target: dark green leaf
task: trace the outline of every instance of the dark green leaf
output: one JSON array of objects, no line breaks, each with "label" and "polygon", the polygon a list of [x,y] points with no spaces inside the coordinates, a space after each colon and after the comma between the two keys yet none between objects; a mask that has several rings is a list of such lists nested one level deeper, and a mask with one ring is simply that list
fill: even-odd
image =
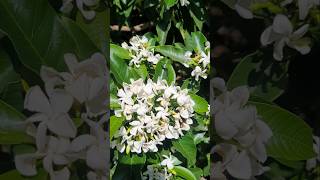
[{"label": "dark green leaf", "polygon": [[305,123],[303,119],[292,113],[286,110],[274,105],[267,104],[256,102],[252,102],[256,107],[258,111],[259,117],[267,123],[272,130],[273,134],[267,145],[267,149],[268,155],[272,157],[281,159],[294,161],[303,160],[309,159],[315,156],[313,149],[312,129]]},{"label": "dark green leaf", "polygon": [[240,63],[236,67],[233,72],[228,81],[227,84],[228,89],[232,89],[239,86],[246,85],[253,89],[251,95],[257,96],[271,102],[281,95],[284,91],[283,89],[283,85],[286,84],[287,75],[286,74],[286,67],[281,67],[279,63],[272,64],[268,63],[268,58],[266,61],[262,61],[263,55],[264,54],[256,53],[251,54],[242,59]]},{"label": "dark green leaf", "polygon": [[60,19],[50,5],[47,0],[30,1],[28,0],[0,0],[0,17],[1,15],[0,27],[8,36],[12,42],[18,54],[19,58],[24,65],[37,73],[39,73],[40,68],[43,64],[54,68],[58,70],[66,70],[66,66],[64,63],[64,53],[76,53],[81,59],[85,59],[98,50],[89,38],[73,21],[66,18]]},{"label": "dark green leaf", "polygon": [[175,71],[171,63],[172,62],[167,59],[163,59],[157,63],[155,70],[155,74],[153,78],[154,81],[157,81],[158,79],[162,79],[167,81],[169,85],[175,83],[176,77]]},{"label": "dark green leaf", "polygon": [[193,166],[196,162],[196,157],[197,151],[196,146],[194,142],[193,138],[190,134],[186,134],[181,138],[179,140],[173,141],[173,147],[179,152],[187,159],[188,163],[188,167],[189,167]]}]

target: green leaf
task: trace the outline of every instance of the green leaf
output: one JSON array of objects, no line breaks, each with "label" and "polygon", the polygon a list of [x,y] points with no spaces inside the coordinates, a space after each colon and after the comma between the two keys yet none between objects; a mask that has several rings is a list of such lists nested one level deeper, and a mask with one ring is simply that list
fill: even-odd
[{"label": "green leaf", "polygon": [[0,49],[0,85],[1,83],[0,90],[0,99],[1,99],[10,105],[15,107],[16,109],[21,110],[23,109],[22,85],[21,84],[20,77],[14,70],[9,57],[6,52],[3,51],[3,49]]},{"label": "green leaf", "polygon": [[175,47],[171,45],[166,45],[162,46],[157,46],[155,49],[156,52],[158,52],[174,61],[184,64],[184,63],[188,63],[187,60],[187,58],[185,56],[185,51],[182,49]]},{"label": "green leaf", "polygon": [[122,117],[111,116],[110,119],[110,140],[112,139],[115,134],[120,128],[125,120],[125,119],[126,118]]},{"label": "green leaf", "polygon": [[203,173],[202,169],[198,168],[189,168],[189,170],[193,173],[197,180],[198,178],[198,180],[201,179],[202,175],[203,177]]},{"label": "green leaf", "polygon": [[118,83],[121,84],[124,82],[129,83],[130,81],[130,79],[138,79],[139,77],[139,76],[133,68],[129,67],[123,59],[118,56],[119,50],[122,49],[122,48],[116,45],[112,44],[110,46],[110,64],[111,72],[114,76]]},{"label": "green leaf", "polygon": [[141,179],[141,172],[142,168],[146,161],[146,156],[144,153],[142,156],[134,155],[136,154],[132,155],[121,155],[119,158],[119,163],[116,168],[115,172],[112,178],[114,180],[119,180],[128,179],[137,180]]},{"label": "green leaf", "polygon": [[270,64],[270,59],[261,59],[265,56],[261,53],[257,52],[252,54],[251,54],[242,59],[240,63],[236,67],[233,72],[228,81],[227,84],[228,89],[232,89],[239,86],[246,85],[253,89],[251,95],[257,96],[271,102],[276,99],[284,92],[283,85],[286,84],[287,76],[286,72],[287,68],[283,64],[275,63]]},{"label": "green leaf", "polygon": [[117,95],[116,97],[114,94],[111,94],[110,97],[110,109],[116,109],[121,107],[118,101]]},{"label": "green leaf", "polygon": [[272,130],[273,134],[267,145],[267,152],[270,157],[277,158],[287,160],[295,161],[302,160],[306,160],[311,158],[315,156],[313,149],[312,129],[305,123],[303,119],[292,113],[286,110],[274,105],[267,104],[256,102],[250,102],[256,106],[258,113],[262,120],[266,122]]},{"label": "green leaf", "polygon": [[209,105],[207,101],[203,98],[199,96],[194,94],[190,94],[191,99],[194,101],[195,105],[193,107],[194,111],[198,113],[204,113],[208,111],[208,107]]},{"label": "green leaf", "polygon": [[194,51],[199,52],[203,51],[204,53],[205,49],[205,44],[207,41],[206,37],[200,32],[192,32],[191,34],[193,43],[194,45],[193,47]]},{"label": "green leaf", "polygon": [[173,147],[179,152],[187,159],[188,163],[188,167],[189,167],[193,166],[196,162],[196,157],[197,151],[196,146],[193,139],[192,135],[188,133],[178,140],[171,142],[173,143]]},{"label": "green leaf", "polygon": [[60,71],[66,70],[66,66],[64,62],[64,53],[75,53],[82,59],[89,57],[92,53],[97,51],[96,47],[89,38],[73,21],[66,18],[61,18],[56,15],[55,11],[51,6],[47,0],[30,1],[28,0],[0,0],[0,14],[1,18],[0,25],[0,29],[6,33],[12,42],[22,63],[27,67],[37,73],[39,73],[40,67],[43,65],[49,66]]},{"label": "green leaf", "polygon": [[178,0],[164,0],[164,2],[165,2],[168,9],[175,5],[176,3],[177,5]]},{"label": "green leaf", "polygon": [[48,173],[43,169],[41,169],[37,172],[39,173],[35,176],[29,177],[22,176],[17,170],[12,170],[4,173],[0,175],[0,179],[3,180],[46,180],[48,175]]},{"label": "green leaf", "polygon": [[169,31],[171,27],[171,21],[170,21],[164,20],[166,21],[162,21],[157,24],[156,29],[158,37],[158,41],[160,45],[164,45],[166,42],[167,36]]},{"label": "green leaf", "polygon": [[96,15],[94,19],[90,21],[86,20],[79,11],[77,14],[76,21],[79,26],[87,33],[89,38],[94,42],[97,47],[104,53],[109,49],[108,45],[109,39],[107,31],[108,31],[109,18],[109,10],[108,8],[106,9],[102,9],[102,11],[96,11]]},{"label": "green leaf", "polygon": [[176,175],[181,177],[186,180],[197,180],[197,179],[193,173],[188,169],[184,167],[180,166],[176,166],[172,169],[176,172]]},{"label": "green leaf", "polygon": [[24,115],[15,110],[15,109],[1,100],[0,101],[0,144],[15,144],[28,143],[32,143],[34,142],[33,138],[26,134],[25,131],[25,123],[23,120],[25,119]]},{"label": "green leaf", "polygon": [[171,63],[172,62],[167,59],[162,59],[162,60],[158,62],[155,69],[155,73],[153,79],[155,81],[159,80],[157,79],[162,79],[167,81],[169,85],[175,83],[176,77],[175,71]]},{"label": "green leaf", "polygon": [[148,72],[147,68],[145,64],[141,64],[139,67],[134,69],[139,76],[144,80],[148,77]]}]

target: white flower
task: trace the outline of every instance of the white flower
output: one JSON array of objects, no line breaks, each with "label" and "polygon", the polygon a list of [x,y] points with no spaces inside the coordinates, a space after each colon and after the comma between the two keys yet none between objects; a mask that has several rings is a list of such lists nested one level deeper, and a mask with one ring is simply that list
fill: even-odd
[{"label": "white flower", "polygon": [[72,98],[69,94],[62,90],[57,90],[50,95],[49,100],[42,91],[38,85],[34,87],[30,88],[26,95],[24,105],[25,108],[33,112],[38,112],[26,120],[32,123],[36,122],[40,122],[36,134],[36,140],[38,149],[43,149],[47,130],[47,128],[54,133],[60,136],[69,137],[75,137],[77,130],[72,120],[67,113],[71,107],[73,102]]},{"label": "white flower", "polygon": [[201,60],[200,58],[199,63],[202,63],[203,64],[203,68],[206,68],[210,63],[210,50],[206,55],[206,53],[202,51],[201,54]]},{"label": "white flower", "polygon": [[299,12],[299,16],[300,20],[304,20],[307,16],[309,12],[310,9],[315,6],[319,6],[320,4],[320,0],[298,0]]},{"label": "white flower", "polygon": [[150,47],[150,46],[148,43],[148,38],[144,36],[134,36],[129,40],[130,45],[124,42],[121,44],[122,48],[127,49],[129,52],[132,59],[130,60],[129,65],[131,66],[133,65],[137,67],[140,67],[140,64],[144,62],[145,61],[149,62],[155,65],[156,64],[163,58],[160,54],[156,54],[154,53],[154,49]]},{"label": "white flower", "polygon": [[177,165],[181,163],[178,159],[170,154],[169,156],[165,155],[162,156],[166,158],[161,162],[162,167],[163,166],[166,166],[169,170],[173,169],[175,165]]},{"label": "white flower", "polygon": [[280,14],[278,14],[274,19],[272,26],[269,27],[262,33],[261,38],[261,42],[264,46],[269,44],[274,43],[274,50],[273,57],[277,60],[282,60],[283,58],[283,49],[285,45],[287,45],[292,48],[298,51],[302,54],[306,54],[310,52],[309,41],[307,38],[303,38],[303,36],[307,33],[309,25],[307,24],[299,28],[298,30],[294,31],[291,23],[288,18],[284,15]]},{"label": "white flower", "polygon": [[158,166],[152,165],[148,165],[147,167],[147,171],[143,173],[143,175],[142,179],[145,180],[171,180],[173,176],[173,174],[169,172],[168,172],[167,168],[163,168]]},{"label": "white flower", "polygon": [[115,140],[111,142],[120,152],[129,151],[137,153],[146,152],[154,152],[158,151],[157,145],[161,145],[165,139],[177,139],[183,135],[183,131],[189,130],[190,126],[193,122],[192,118],[194,113],[193,108],[194,104],[186,89],[182,90],[179,86],[169,85],[164,80],[160,80],[155,83],[149,78],[146,83],[141,79],[136,80],[131,80],[129,84],[124,83],[123,88],[118,90],[119,102],[121,109],[115,111],[115,114],[119,117],[124,116],[127,120],[115,136]]},{"label": "white flower", "polygon": [[85,104],[88,114],[94,116],[101,115],[107,111],[106,107],[108,103],[108,97],[107,93],[108,87],[107,82],[107,75],[106,60],[104,56],[99,53],[94,53],[89,59],[79,62],[77,60],[76,56],[72,54],[65,54],[65,61],[71,73],[64,73],[63,75],[66,80],[65,89],[79,102]]},{"label": "white flower", "polygon": [[180,0],[181,7],[182,6],[187,6],[191,3],[187,0]]},{"label": "white flower", "polygon": [[206,69],[204,70],[201,69],[201,67],[197,66],[195,68],[191,73],[192,76],[194,76],[196,81],[200,80],[199,79],[199,77],[201,77],[205,79],[207,78],[207,76],[206,71],[207,71]]}]

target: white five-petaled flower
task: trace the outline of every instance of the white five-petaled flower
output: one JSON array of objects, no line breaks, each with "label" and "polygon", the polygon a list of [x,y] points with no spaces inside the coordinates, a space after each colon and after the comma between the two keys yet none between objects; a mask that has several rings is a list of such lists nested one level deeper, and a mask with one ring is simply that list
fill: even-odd
[{"label": "white five-petaled flower", "polygon": [[165,155],[162,156],[166,158],[160,163],[162,166],[166,166],[169,170],[173,169],[175,165],[177,165],[181,163],[178,159],[170,154],[169,156]]},{"label": "white five-petaled flower", "polygon": [[298,51],[302,54],[306,54],[310,52],[309,39],[307,38],[302,37],[307,33],[309,25],[308,24],[304,25],[297,30],[295,32],[291,23],[285,15],[279,14],[275,16],[275,17],[272,25],[270,26],[262,33],[261,38],[261,42],[264,46],[269,44],[274,43],[274,48],[273,57],[277,60],[282,60],[283,58],[283,49],[285,45],[287,45],[292,48]]},{"label": "white five-petaled flower", "polygon": [[[72,10],[74,6],[74,3],[76,3],[76,6],[80,11],[84,17],[88,20],[92,20],[95,16],[96,15],[95,11],[91,10],[88,10],[87,6],[88,7],[92,7],[98,5],[99,1],[100,0],[63,0],[62,3],[63,3],[61,8],[60,9],[61,12],[66,13],[70,13]],[[84,7],[85,6],[87,7]]]},{"label": "white five-petaled flower", "polygon": [[146,61],[155,65],[156,64],[163,58],[160,54],[156,54],[155,55],[154,50],[148,43],[148,38],[144,36],[134,36],[129,40],[130,45],[129,45],[125,42],[124,42],[121,44],[122,48],[127,49],[129,52],[132,59],[131,59],[129,64],[130,66],[133,65],[137,67],[140,67],[140,64],[145,61]]},{"label": "white five-petaled flower", "polygon": [[206,75],[207,70],[205,69],[206,70],[202,70],[202,68],[198,66],[196,66],[194,70],[191,72],[191,76],[194,76],[196,81],[200,80],[199,79],[199,77],[201,77],[205,79],[207,78],[207,73]]}]

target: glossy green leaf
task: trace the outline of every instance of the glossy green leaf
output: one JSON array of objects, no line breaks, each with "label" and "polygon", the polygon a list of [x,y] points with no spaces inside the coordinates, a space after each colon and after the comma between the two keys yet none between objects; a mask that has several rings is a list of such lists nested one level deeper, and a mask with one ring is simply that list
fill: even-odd
[{"label": "glossy green leaf", "polygon": [[118,98],[113,94],[111,94],[110,97],[110,108],[113,109],[120,108],[121,107],[118,101]]},{"label": "glossy green leaf", "polygon": [[166,45],[162,46],[157,46],[155,49],[156,52],[158,52],[174,61],[182,63],[187,63],[187,60],[185,56],[185,51],[182,49],[175,47],[171,45]]},{"label": "glossy green leaf", "polygon": [[200,32],[193,32],[191,33],[193,44],[194,42],[194,46],[193,49],[197,52],[205,51],[205,44],[207,41],[206,37]]},{"label": "glossy green leaf", "polygon": [[108,28],[109,20],[109,10],[107,9],[102,9],[101,11],[97,12],[95,17],[93,20],[89,21],[84,18],[80,12],[77,13],[76,23],[88,34],[88,36],[102,52],[106,53],[109,47],[109,39],[107,31],[109,27]]},{"label": "glossy green leaf", "polygon": [[24,115],[15,110],[15,109],[1,100],[0,101],[0,144],[13,144],[28,143],[32,143],[35,141],[30,136],[25,133],[25,123],[24,121],[25,119]]},{"label": "glossy green leaf", "polygon": [[135,70],[138,75],[144,80],[148,77],[148,71],[146,65],[142,64],[137,68],[136,66]]},{"label": "glossy green leaf", "polygon": [[0,50],[0,85],[1,83],[0,90],[0,98],[8,104],[19,110],[23,110],[23,106],[22,87],[20,77],[14,70],[9,57],[1,48]]},{"label": "glossy green leaf", "polygon": [[161,21],[158,25],[157,23],[156,29],[158,36],[158,41],[160,45],[164,45],[166,42],[167,36],[169,31],[171,27],[171,21],[163,21],[163,22]]},{"label": "glossy green leaf", "polygon": [[141,170],[146,161],[146,157],[144,154],[141,156],[135,155],[124,155],[122,154],[119,158],[119,163],[112,178],[113,180],[117,180],[130,179],[137,180],[141,179],[141,174],[142,174]]},{"label": "glossy green leaf", "polygon": [[303,119],[292,113],[288,111],[277,106],[263,103],[256,102],[252,102],[256,107],[258,111],[259,117],[267,123],[272,130],[273,134],[267,145],[267,151],[268,155],[272,157],[281,159],[294,161],[303,160],[309,159],[315,156],[313,149],[312,129],[305,123]]},{"label": "glossy green leaf", "polygon": [[193,107],[194,111],[198,113],[204,113],[208,111],[208,107],[209,105],[207,101],[203,98],[199,96],[194,94],[190,94],[191,99],[194,101],[195,105]]},{"label": "glossy green leaf", "polygon": [[155,73],[153,79],[155,81],[162,79],[167,81],[169,85],[173,83],[175,83],[176,77],[175,71],[171,63],[172,62],[167,59],[162,59],[162,60],[158,62],[155,69]]},{"label": "glossy green leaf", "polygon": [[124,82],[129,83],[130,81],[130,79],[138,79],[139,77],[139,76],[133,68],[129,67],[123,59],[118,56],[119,54],[119,50],[122,49],[122,48],[116,45],[112,44],[110,46],[110,64],[111,72],[114,76],[118,83],[121,84]]},{"label": "glossy green leaf", "polygon": [[164,0],[165,4],[166,2],[167,8],[170,8],[176,4],[177,4],[178,0]]},{"label": "glossy green leaf", "polygon": [[267,101],[272,101],[279,97],[284,91],[283,85],[286,84],[287,76],[286,71],[286,67],[282,67],[279,63],[274,63],[270,64],[270,60],[266,58],[264,62],[262,59],[265,56],[261,53],[257,52],[252,54],[251,54],[242,59],[240,63],[236,67],[233,72],[228,81],[227,84],[228,89],[232,89],[239,86],[245,85],[249,86],[252,90],[251,94],[255,96],[261,97]]},{"label": "glossy green leaf", "polygon": [[46,65],[54,68],[58,70],[65,70],[66,68],[63,57],[65,53],[74,53],[82,59],[89,57],[92,54],[97,51],[96,47],[84,32],[71,20],[57,16],[55,11],[49,4],[47,0],[30,1],[28,0],[0,0],[0,14],[1,18],[0,25],[0,29],[6,33],[12,42],[18,54],[19,58],[24,65],[38,74],[42,65]]},{"label": "glossy green leaf", "polygon": [[196,162],[196,158],[197,152],[196,146],[193,139],[192,135],[188,134],[184,135],[184,136],[177,140],[172,142],[173,143],[173,147],[179,152],[187,159],[188,163],[188,167],[189,167],[193,166]]},{"label": "glossy green leaf", "polygon": [[184,167],[180,166],[176,166],[172,169],[176,172],[176,175],[181,177],[186,180],[197,180],[197,179],[193,173],[188,169]]},{"label": "glossy green leaf", "polygon": [[110,141],[116,133],[120,128],[125,120],[125,119],[126,118],[122,117],[111,116],[110,119]]}]

